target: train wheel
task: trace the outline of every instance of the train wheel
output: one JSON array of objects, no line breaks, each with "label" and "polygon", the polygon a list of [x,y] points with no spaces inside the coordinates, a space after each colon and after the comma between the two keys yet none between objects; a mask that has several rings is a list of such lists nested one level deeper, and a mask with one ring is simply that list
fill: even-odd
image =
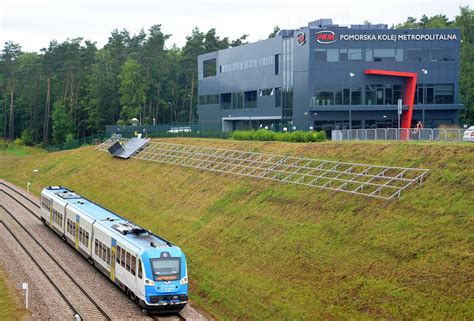
[{"label": "train wheel", "polygon": [[136,295],[134,294],[135,293],[129,290],[129,296],[131,300],[135,302],[137,299]]}]

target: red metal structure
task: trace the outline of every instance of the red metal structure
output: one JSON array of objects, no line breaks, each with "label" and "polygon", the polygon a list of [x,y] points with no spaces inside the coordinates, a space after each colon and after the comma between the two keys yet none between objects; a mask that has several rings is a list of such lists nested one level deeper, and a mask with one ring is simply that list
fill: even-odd
[{"label": "red metal structure", "polygon": [[[413,111],[414,101],[416,86],[417,74],[410,72],[404,72],[385,70],[381,70],[369,69],[364,71],[366,75],[378,75],[387,76],[402,77],[407,78],[407,81],[405,89],[405,94],[403,104],[408,106],[408,111],[402,114],[402,121],[401,128],[405,128],[410,129],[411,125]],[[408,131],[403,131],[400,139],[408,139]]]}]

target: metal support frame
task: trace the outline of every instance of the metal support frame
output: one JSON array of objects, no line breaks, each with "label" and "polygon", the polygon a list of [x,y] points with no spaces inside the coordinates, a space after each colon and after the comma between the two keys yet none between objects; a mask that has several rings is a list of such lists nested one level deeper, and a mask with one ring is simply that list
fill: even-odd
[{"label": "metal support frame", "polygon": [[[392,199],[400,196],[400,193],[414,183],[421,183],[429,170],[423,169],[372,165],[324,160],[271,154],[206,147],[191,145],[175,144],[160,142],[149,142],[131,157],[138,159],[163,163],[178,165],[217,172],[263,179],[267,179],[300,185],[314,187],[384,199]],[[97,148],[100,150],[107,150],[109,143],[104,143]]]}]

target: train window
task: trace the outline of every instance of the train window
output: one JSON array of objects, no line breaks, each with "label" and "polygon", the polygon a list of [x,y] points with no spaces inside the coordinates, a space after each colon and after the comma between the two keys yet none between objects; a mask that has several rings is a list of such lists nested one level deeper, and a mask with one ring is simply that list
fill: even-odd
[{"label": "train window", "polygon": [[141,259],[138,259],[138,278],[142,279],[142,268]]},{"label": "train window", "polygon": [[99,240],[95,239],[95,255],[98,255],[98,241]]},{"label": "train window", "polygon": [[135,276],[136,259],[136,258],[137,257],[133,256],[131,258],[131,274]]},{"label": "train window", "polygon": [[86,245],[88,248],[89,238],[89,232],[86,232]]},{"label": "train window", "polygon": [[107,247],[107,260],[106,261],[108,265],[109,263],[109,266],[111,262],[110,261],[110,248]]},{"label": "train window", "polygon": [[103,243],[102,245],[102,257],[103,261],[106,261],[106,247]]},{"label": "train window", "polygon": [[131,256],[129,252],[127,252],[126,255],[126,270],[130,272],[130,266],[131,260]]},{"label": "train window", "polygon": [[121,252],[121,266],[125,268],[125,262],[126,256],[125,251],[122,247]]},{"label": "train window", "polygon": [[117,245],[116,254],[116,260],[117,264],[121,264],[120,263],[121,250],[120,246]]},{"label": "train window", "polygon": [[99,240],[99,257],[102,258],[103,258],[102,253],[102,244]]}]

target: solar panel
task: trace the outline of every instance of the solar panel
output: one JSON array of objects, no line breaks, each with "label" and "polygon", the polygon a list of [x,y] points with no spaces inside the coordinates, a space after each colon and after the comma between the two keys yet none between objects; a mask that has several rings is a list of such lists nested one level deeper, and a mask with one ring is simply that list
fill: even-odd
[{"label": "solar panel", "polygon": [[111,155],[112,154],[115,157],[126,159],[130,158],[130,157],[147,143],[148,143],[149,139],[134,138],[127,140],[126,140],[123,146],[120,142],[116,141],[117,142],[112,142],[112,145],[107,149]]}]

